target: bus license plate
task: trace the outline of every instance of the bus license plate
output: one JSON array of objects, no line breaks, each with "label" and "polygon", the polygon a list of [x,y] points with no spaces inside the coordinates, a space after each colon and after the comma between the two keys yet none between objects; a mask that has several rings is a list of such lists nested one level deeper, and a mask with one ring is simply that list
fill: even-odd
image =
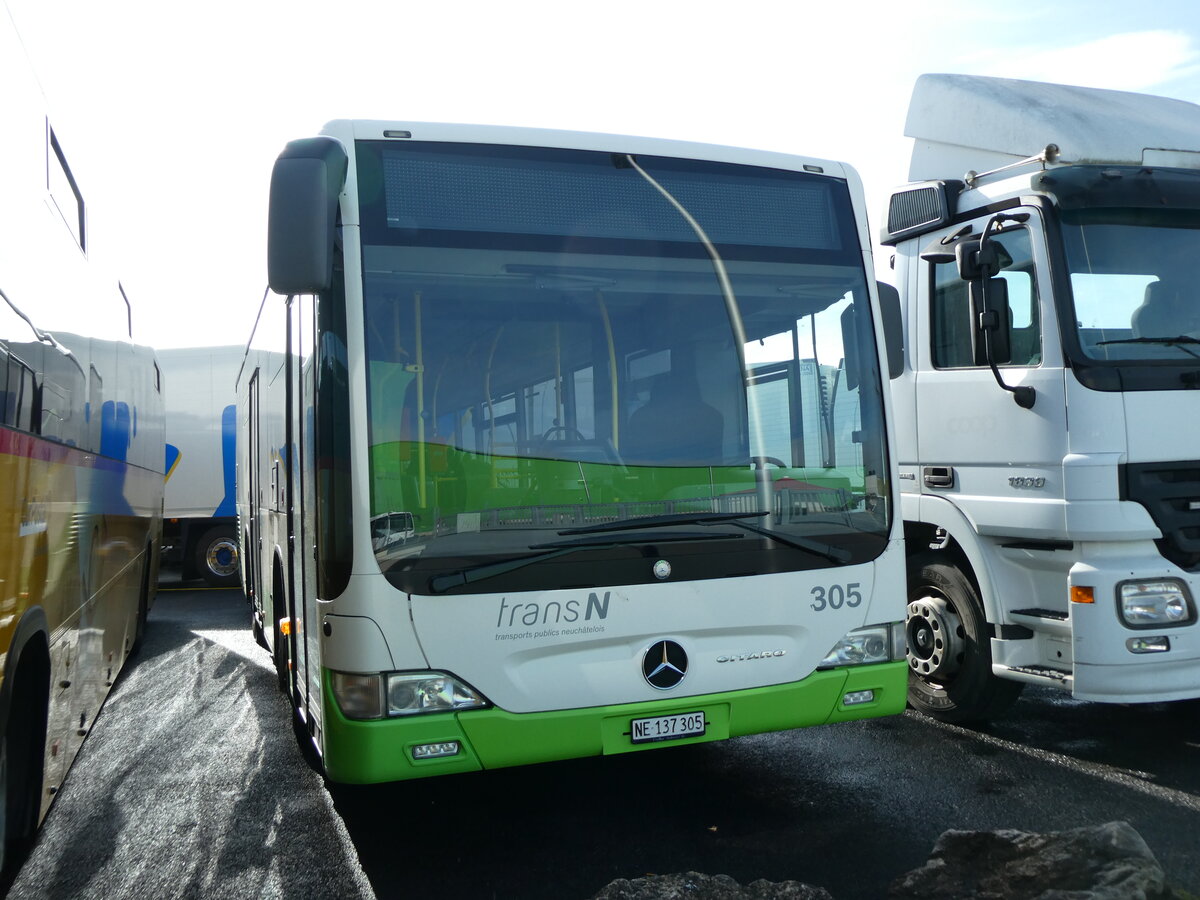
[{"label": "bus license plate", "polygon": [[682,714],[631,720],[631,739],[633,743],[638,743],[669,740],[704,735],[706,730],[705,715],[702,711]]}]

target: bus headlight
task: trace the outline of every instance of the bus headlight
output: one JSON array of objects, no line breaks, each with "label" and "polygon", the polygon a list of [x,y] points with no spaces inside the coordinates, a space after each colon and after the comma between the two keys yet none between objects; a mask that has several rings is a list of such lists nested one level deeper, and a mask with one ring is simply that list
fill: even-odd
[{"label": "bus headlight", "polygon": [[1120,583],[1117,588],[1119,614],[1125,625],[1131,628],[1159,628],[1164,626],[1189,624],[1196,620],[1195,611],[1186,584],[1173,578],[1154,581],[1128,581]]},{"label": "bus headlight", "polygon": [[839,640],[819,664],[817,668],[826,668],[881,663],[905,658],[904,630],[903,623],[889,623],[881,625],[863,627],[852,630]]},{"label": "bus headlight", "polygon": [[437,672],[397,673],[386,675],[387,716],[403,716],[423,713],[480,708],[487,706],[487,701],[472,688],[448,674]]}]

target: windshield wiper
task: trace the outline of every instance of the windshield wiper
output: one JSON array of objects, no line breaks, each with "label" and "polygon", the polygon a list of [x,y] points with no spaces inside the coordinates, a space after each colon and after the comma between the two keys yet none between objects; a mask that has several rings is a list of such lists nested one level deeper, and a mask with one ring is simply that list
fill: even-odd
[{"label": "windshield wiper", "polygon": [[1182,345],[1189,344],[1200,344],[1200,339],[1187,335],[1179,335],[1172,337],[1139,337],[1101,341],[1096,346],[1120,344],[1157,344],[1177,347],[1193,357],[1200,359],[1200,355]]},{"label": "windshield wiper", "polygon": [[530,545],[529,549],[540,550],[544,552],[474,566],[455,572],[435,576],[430,579],[429,588],[432,593],[442,593],[449,589],[484,580],[514,571],[536,563],[584,549],[602,549],[654,543],[740,538],[740,535],[688,532],[673,532],[631,535],[609,536],[601,538],[591,537],[568,541],[561,541]]},{"label": "windshield wiper", "polygon": [[739,538],[743,536],[708,532],[673,532],[652,532],[633,535],[605,536],[587,536],[575,539],[530,545],[530,549],[543,549],[573,547],[618,546],[625,546],[633,544],[646,544],[666,542],[678,542],[694,540],[706,540],[728,538]]},{"label": "windshield wiper", "polygon": [[852,557],[851,552],[843,548],[830,544],[793,536],[784,536],[774,531],[744,522],[733,521],[729,524],[767,537],[784,545],[820,556],[831,562],[842,564],[849,562]]},{"label": "windshield wiper", "polygon": [[590,526],[559,531],[559,535],[591,534],[669,525],[701,525],[728,524],[769,538],[781,544],[820,556],[828,561],[841,564],[850,561],[852,554],[848,551],[830,544],[792,536],[784,536],[774,531],[738,520],[767,516],[766,510],[746,514],[728,513],[685,513],[638,517]]},{"label": "windshield wiper", "polygon": [[767,516],[766,510],[746,514],[730,513],[680,513],[637,517],[558,531],[559,535],[568,535],[601,533],[661,526],[686,525],[706,525],[712,523],[729,522],[737,519]]}]

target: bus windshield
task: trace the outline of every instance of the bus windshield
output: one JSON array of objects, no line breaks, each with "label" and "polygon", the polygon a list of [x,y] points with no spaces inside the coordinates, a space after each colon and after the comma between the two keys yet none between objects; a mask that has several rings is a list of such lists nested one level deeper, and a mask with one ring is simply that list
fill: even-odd
[{"label": "bus windshield", "polygon": [[862,563],[882,553],[889,525],[881,388],[863,260],[846,184],[828,176],[714,162],[529,147],[366,141],[357,144],[369,422],[371,514],[376,559],[392,584],[413,594],[448,591],[455,573],[481,572],[489,578],[473,589],[491,591],[645,583],[673,569],[675,581]]}]

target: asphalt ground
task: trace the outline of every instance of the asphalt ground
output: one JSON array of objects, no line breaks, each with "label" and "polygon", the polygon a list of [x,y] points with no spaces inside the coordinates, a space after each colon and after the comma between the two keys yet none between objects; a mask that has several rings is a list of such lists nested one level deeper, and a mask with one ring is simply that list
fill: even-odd
[{"label": "asphalt ground", "polygon": [[46,819],[33,850],[9,891],[15,898],[274,897],[369,897],[373,895],[344,827],[318,775],[307,765],[291,732],[288,713],[266,653],[252,641],[246,603],[239,590],[160,591],[141,650],[122,673]]},{"label": "asphalt ground", "polygon": [[694,870],[738,879],[798,880],[825,887],[841,900],[880,898],[893,878],[924,863],[937,836],[947,828],[1049,831],[1125,819],[1141,832],[1175,886],[1200,896],[1200,705],[1104,706],[1073,701],[1050,691],[1029,691],[1006,718],[982,731],[939,725],[917,714],[641,753],[370,787],[327,787],[301,755],[268,656],[250,637],[245,600],[238,591],[164,590],[151,614],[145,647],[117,683],[11,891],[15,898],[269,897],[492,898],[586,898],[614,879]]}]

